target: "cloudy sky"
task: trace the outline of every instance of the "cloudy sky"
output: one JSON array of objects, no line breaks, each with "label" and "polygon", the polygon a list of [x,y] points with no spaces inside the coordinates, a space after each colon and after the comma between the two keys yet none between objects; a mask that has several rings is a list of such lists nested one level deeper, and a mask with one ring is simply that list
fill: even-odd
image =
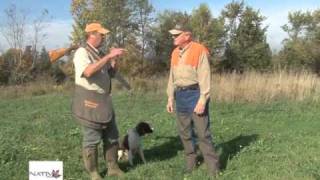
[{"label": "cloudy sky", "polygon": [[[48,28],[44,29],[48,37],[44,39],[44,43],[47,48],[48,49],[61,47],[69,44],[69,36],[72,29],[72,25],[73,21],[70,12],[70,6],[71,0],[4,0],[0,0],[0,27],[3,27],[5,16],[4,10],[12,4],[15,4],[19,10],[23,10],[27,12],[27,16],[29,19],[33,19],[41,14],[43,9],[47,9],[51,17]],[[250,6],[257,10],[260,10],[261,14],[267,18],[264,23],[265,26],[268,26],[267,39],[273,50],[280,49],[282,40],[286,38],[286,34],[282,31],[281,26],[287,23],[287,18],[288,12],[298,11],[299,10],[303,11],[320,9],[320,0],[263,0],[245,0],[246,5]],[[150,0],[157,12],[158,13],[166,9],[190,12],[202,3],[207,3],[214,17],[218,16],[225,5],[231,2],[231,0]],[[8,46],[2,34],[0,32],[0,51],[4,51]]]}]

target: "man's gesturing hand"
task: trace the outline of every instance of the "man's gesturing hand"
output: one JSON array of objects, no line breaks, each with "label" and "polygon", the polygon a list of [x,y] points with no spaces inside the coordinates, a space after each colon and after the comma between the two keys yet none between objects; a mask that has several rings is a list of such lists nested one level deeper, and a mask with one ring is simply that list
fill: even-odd
[{"label": "man's gesturing hand", "polygon": [[122,48],[112,48],[111,47],[110,52],[107,56],[110,58],[112,58],[123,55],[126,50]]}]

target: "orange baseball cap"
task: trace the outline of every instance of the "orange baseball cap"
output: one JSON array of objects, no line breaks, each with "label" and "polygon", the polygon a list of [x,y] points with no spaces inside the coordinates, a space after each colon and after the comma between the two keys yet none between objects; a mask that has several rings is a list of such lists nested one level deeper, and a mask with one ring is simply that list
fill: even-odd
[{"label": "orange baseball cap", "polygon": [[105,35],[106,34],[110,32],[109,30],[105,28],[99,23],[89,23],[91,24],[87,24],[85,30],[85,32],[90,33],[88,32],[93,32],[95,31]]}]

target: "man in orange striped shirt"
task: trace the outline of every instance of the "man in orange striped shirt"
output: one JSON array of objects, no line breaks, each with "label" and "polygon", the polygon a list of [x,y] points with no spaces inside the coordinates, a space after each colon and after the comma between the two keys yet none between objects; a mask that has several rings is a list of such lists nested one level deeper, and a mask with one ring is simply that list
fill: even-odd
[{"label": "man in orange striped shirt", "polygon": [[219,171],[219,162],[218,157],[214,151],[211,138],[211,133],[209,127],[210,122],[208,108],[210,93],[210,67],[208,59],[208,51],[206,47],[192,40],[192,32],[189,30],[180,26],[177,26],[168,32],[174,37],[174,45],[177,46],[173,51],[171,57],[171,65],[167,91],[168,98],[167,109],[168,113],[174,113],[173,104],[175,100],[177,119],[177,124],[179,133],[185,152],[186,166],[185,173],[191,173],[196,166],[196,154],[194,145],[192,141],[192,123],[196,131],[198,138],[200,151],[201,151],[208,169],[210,175],[217,175]]}]

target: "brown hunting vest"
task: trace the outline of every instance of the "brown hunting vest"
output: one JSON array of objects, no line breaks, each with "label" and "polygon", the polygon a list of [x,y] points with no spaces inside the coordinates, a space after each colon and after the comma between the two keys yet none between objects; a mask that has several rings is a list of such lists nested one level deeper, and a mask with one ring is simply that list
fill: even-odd
[{"label": "brown hunting vest", "polygon": [[[106,124],[111,121],[114,117],[114,112],[110,95],[111,87],[111,81],[107,65],[105,67],[87,79],[91,83],[95,83],[100,87],[104,89],[105,93],[99,93],[94,90],[88,90],[81,86],[75,84],[75,89],[72,104],[72,113],[75,118],[80,124],[90,128],[99,129],[106,128]],[[98,56],[91,54],[96,52],[89,48],[91,47],[87,45],[86,49],[89,55],[89,59],[93,64],[94,60],[93,58]]]}]

